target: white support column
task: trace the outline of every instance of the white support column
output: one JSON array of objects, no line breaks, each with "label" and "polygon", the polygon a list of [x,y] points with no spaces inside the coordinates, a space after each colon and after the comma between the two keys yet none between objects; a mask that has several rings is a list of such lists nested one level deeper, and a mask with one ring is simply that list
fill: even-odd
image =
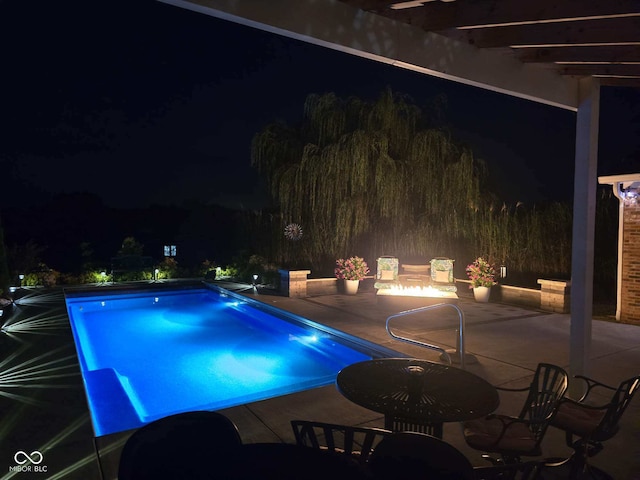
[{"label": "white support column", "polygon": [[613,184],[613,191],[615,196],[618,200],[619,207],[618,208],[618,239],[617,262],[616,298],[616,313],[615,317],[619,322],[621,319],[622,303],[621,299],[622,297],[622,276],[624,257],[623,238],[624,240],[624,202],[621,195],[621,182],[617,182]]},{"label": "white support column", "polygon": [[[600,85],[598,80],[590,78],[580,81],[579,96],[579,105],[577,113],[576,134],[574,192],[572,256],[571,298],[570,357],[569,374],[573,376],[578,374],[587,375],[589,370],[589,361],[592,330],[591,331],[592,316],[594,243],[597,176],[597,162],[599,119]],[[576,391],[581,386],[575,382],[571,382],[569,392],[570,397],[577,397],[581,392]]]}]

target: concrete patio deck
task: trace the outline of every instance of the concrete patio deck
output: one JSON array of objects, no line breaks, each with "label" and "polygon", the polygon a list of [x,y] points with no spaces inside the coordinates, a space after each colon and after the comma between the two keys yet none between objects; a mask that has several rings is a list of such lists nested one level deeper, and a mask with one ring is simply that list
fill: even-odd
[{"label": "concrete patio deck", "polygon": [[[0,446],[0,479],[23,478],[100,480],[116,478],[120,449],[132,431],[94,439],[62,293],[58,291],[23,291],[23,300],[1,319],[22,327],[0,337],[0,348],[3,354],[0,364],[0,407],[3,411]],[[480,304],[462,294],[458,304],[464,312],[466,321],[466,350],[477,358],[477,363],[468,364],[466,369],[497,385],[517,387],[526,385],[539,362],[553,363],[568,368],[570,316],[494,303]],[[358,406],[343,398],[332,385],[223,410],[237,425],[244,442],[294,442],[289,420],[302,419],[357,425],[383,427],[383,416]],[[363,291],[354,296],[330,295],[297,299],[279,296],[237,284],[221,285],[279,308],[412,356],[439,361],[438,353],[391,339],[385,329],[386,318],[394,313],[378,305],[373,291]],[[612,385],[640,372],[640,327],[594,319],[590,375]],[[620,480],[640,480],[640,401],[636,397],[626,412],[621,430],[591,462]],[[451,349],[455,348],[458,317],[454,309],[443,309],[397,320],[395,328],[400,334]],[[479,453],[466,447],[459,424],[445,424],[444,438],[464,452],[475,465],[485,464]],[[562,432],[550,428],[543,444],[545,457],[561,457],[569,455]],[[41,451],[46,472],[16,470],[16,455],[21,452]],[[518,394],[501,395],[500,411],[516,414],[524,399]],[[546,473],[545,478],[562,478],[562,471]]]}]

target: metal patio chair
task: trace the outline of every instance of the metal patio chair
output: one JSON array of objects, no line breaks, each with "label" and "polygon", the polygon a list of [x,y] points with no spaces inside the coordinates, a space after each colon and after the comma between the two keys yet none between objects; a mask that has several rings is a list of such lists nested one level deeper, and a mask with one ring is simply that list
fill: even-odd
[{"label": "metal patio chair", "polygon": [[209,479],[218,462],[223,462],[228,455],[243,444],[235,424],[227,417],[219,413],[211,411],[193,411],[173,415],[156,420],[142,427],[130,436],[123,447],[119,463],[118,480],[177,480],[181,479],[190,480]]},{"label": "metal patio chair", "polygon": [[362,465],[368,461],[371,453],[381,440],[393,432],[389,430],[371,427],[361,427],[302,420],[292,420],[291,424],[297,444],[303,446],[319,449],[323,449],[348,455],[354,458]]},{"label": "metal patio chair", "polygon": [[521,456],[541,456],[541,443],[551,421],[556,413],[558,405],[565,393],[568,385],[568,376],[565,370],[558,366],[541,362],[537,367],[533,380],[528,387],[516,389],[499,387],[496,389],[508,392],[529,392],[518,417],[499,414],[491,414],[481,419],[464,422],[464,437],[467,444],[474,449],[491,454],[497,454],[500,458],[484,457],[495,463],[516,463],[521,462]]},{"label": "metal patio chair", "polygon": [[[612,477],[588,463],[588,459],[599,453],[603,448],[603,442],[615,436],[619,430],[621,418],[635,394],[640,388],[640,375],[630,378],[621,382],[617,388],[604,384],[586,376],[578,375],[574,377],[586,383],[586,390],[580,399],[576,400],[565,398],[560,402],[557,413],[550,425],[565,432],[566,444],[575,451],[566,462],[571,465],[570,474],[572,479],[583,478],[587,477],[612,479]],[[594,405],[595,400],[590,395],[594,389],[608,393],[614,392],[606,404]]]},{"label": "metal patio chair", "polygon": [[421,478],[445,480],[453,479],[460,480],[526,480],[535,478],[542,462],[530,462],[506,465],[474,467],[465,455],[452,445],[436,437],[418,432],[397,432],[382,439],[371,455],[369,463],[369,470],[373,479],[406,478]]}]

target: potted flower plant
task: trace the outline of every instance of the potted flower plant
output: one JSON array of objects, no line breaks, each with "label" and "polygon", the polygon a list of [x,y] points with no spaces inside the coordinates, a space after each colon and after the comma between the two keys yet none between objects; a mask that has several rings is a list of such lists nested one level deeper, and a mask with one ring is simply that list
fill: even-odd
[{"label": "potted flower plant", "polygon": [[466,272],[470,282],[470,288],[472,288],[474,292],[474,298],[480,302],[488,302],[490,293],[490,288],[498,283],[495,281],[496,273],[494,267],[488,261],[481,257],[479,257],[466,267]]},{"label": "potted flower plant", "polygon": [[364,279],[370,270],[366,262],[362,257],[354,256],[347,259],[341,259],[336,260],[335,274],[338,279],[343,279],[345,282],[345,290],[347,294],[356,294],[357,292],[360,280]]}]

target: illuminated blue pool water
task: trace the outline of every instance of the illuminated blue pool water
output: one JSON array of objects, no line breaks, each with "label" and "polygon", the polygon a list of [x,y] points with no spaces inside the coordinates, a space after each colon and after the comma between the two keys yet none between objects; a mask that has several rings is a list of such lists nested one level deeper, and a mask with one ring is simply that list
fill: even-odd
[{"label": "illuminated blue pool water", "polygon": [[334,383],[338,371],[346,365],[374,357],[397,356],[396,352],[317,324],[308,320],[220,289],[199,288],[184,290],[133,292],[110,295],[79,296],[67,295],[66,300],[96,437],[138,427],[155,419],[179,412],[199,409],[216,410]]}]

